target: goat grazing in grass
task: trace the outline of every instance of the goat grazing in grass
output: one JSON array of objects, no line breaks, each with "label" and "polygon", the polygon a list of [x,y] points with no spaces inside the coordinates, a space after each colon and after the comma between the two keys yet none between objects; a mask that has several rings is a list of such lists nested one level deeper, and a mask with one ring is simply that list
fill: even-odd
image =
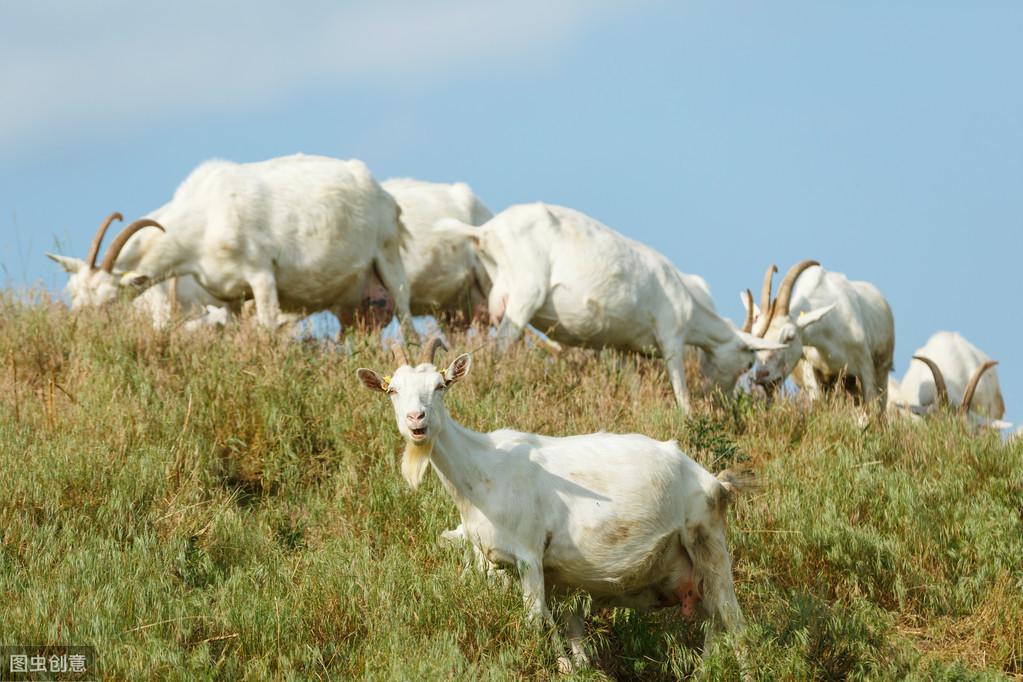
[{"label": "goat grazing in grass", "polygon": [[[193,326],[220,324],[222,320],[226,320],[226,302],[213,297],[190,276],[169,278],[152,286],[134,300],[134,307],[148,317],[156,328],[163,328],[168,324],[175,313],[195,318],[189,324]],[[70,276],[67,287],[76,308],[107,300],[107,295],[116,296],[116,287],[106,291],[106,284],[113,286],[113,281],[96,274],[100,270],[96,264],[102,240],[112,222],[123,220],[123,216],[117,212],[109,215],[98,229],[85,260],[52,254],[46,255],[59,264]],[[151,225],[146,225],[133,235],[126,244],[129,251],[134,251],[131,242],[148,236],[146,228],[158,229]],[[113,268],[121,272],[125,269],[120,262],[115,262]]]},{"label": "goat grazing in grass", "polygon": [[[504,429],[487,433],[473,432],[450,417],[443,402],[446,391],[470,372],[471,355],[459,355],[443,373],[429,362],[410,366],[398,348],[400,366],[389,377],[361,368],[356,375],[366,387],[389,395],[405,446],[401,464],[402,476],[415,489],[431,464],[461,516],[460,532],[490,564],[516,571],[530,615],[550,623],[548,599],[578,588],[592,595],[594,606],[645,609],[679,606],[685,616],[700,615],[711,618],[705,641],[705,654],[717,630],[741,630],[744,620],[734,592],[731,561],[726,541],[726,512],[730,502],[749,482],[748,477],[725,470],[715,477],[683,453],[674,441],[660,442],[639,434],[599,433],[566,437],[550,437]],[[587,665],[582,608],[578,607],[561,614],[575,665]]]},{"label": "goat grazing in grass", "polygon": [[997,374],[993,368],[997,363],[959,334],[952,332],[938,332],[930,337],[925,345],[914,353],[913,357],[918,363],[911,362],[901,382],[891,379],[889,383],[888,404],[891,409],[917,416],[923,416],[943,406],[954,406],[974,424],[1005,428],[1010,425],[1001,421],[1005,410]]},{"label": "goat grazing in grass", "polygon": [[363,288],[371,271],[385,284],[401,320],[411,334],[408,285],[398,248],[407,234],[400,220],[400,209],[392,197],[379,185],[362,162],[298,154],[255,163],[240,164],[224,161],[209,161],[199,166],[181,183],[170,202],[124,229],[110,246],[99,268],[95,264],[105,226],[99,231],[86,260],[49,255],[71,274],[68,286],[74,308],[105,303],[115,298],[122,287],[129,285],[137,292],[172,277],[190,275],[214,298],[237,307],[247,296],[254,298],[257,318],[264,327],[272,328],[299,315],[330,309],[338,315],[361,304]]},{"label": "goat grazing in grass", "polygon": [[517,340],[530,322],[556,342],[599,349],[607,347],[663,357],[677,403],[686,412],[689,408],[689,396],[684,369],[684,346],[691,345],[701,348],[701,370],[714,386],[730,394],[740,376],[753,364],[756,349],[782,348],[780,344],[743,333],[716,313],[705,282],[699,277],[682,273],[661,254],[572,209],[539,203],[509,207],[479,228],[464,227],[463,233],[477,242],[480,258],[493,284],[489,293],[490,318],[499,323],[497,334],[500,347]]},{"label": "goat grazing in grass", "polygon": [[799,364],[803,371],[793,374],[793,379],[813,399],[819,396],[821,389],[844,379],[848,388],[858,380],[859,387],[851,391],[869,402],[879,397],[884,407],[888,375],[893,365],[894,321],[889,305],[877,288],[866,282],[850,281],[844,274],[826,271],[815,261],[805,260],[790,268],[780,286],[777,299],[771,302],[771,278],[777,268],[772,265],[765,274],[760,308],[754,312],[751,294],[746,293],[747,325],[756,336],[783,344],[783,348],[760,351],[753,379],[756,383],[769,389],[778,386]]}]

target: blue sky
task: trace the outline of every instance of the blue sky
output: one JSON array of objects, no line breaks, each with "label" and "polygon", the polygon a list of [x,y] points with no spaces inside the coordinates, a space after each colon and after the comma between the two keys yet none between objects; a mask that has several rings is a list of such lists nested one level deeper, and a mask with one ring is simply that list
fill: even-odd
[{"label": "blue sky", "polygon": [[81,257],[98,222],[113,209],[135,217],[162,204],[194,165],[213,156],[247,162],[300,151],[364,159],[377,176],[468,181],[493,210],[537,199],[574,207],[665,253],[681,270],[705,276],[721,313],[740,321],[739,289],[756,288],[765,267],[814,257],[830,269],[873,282],[889,297],[896,317],[896,373],[901,377],[911,354],[937,329],[958,330],[997,360],[1010,420],[1023,423],[1023,359],[1019,354],[1021,323],[1009,314],[1023,296],[1020,261],[1023,227],[1023,2],[609,2],[589,1],[496,3],[472,1],[341,3],[181,2],[152,5],[113,0],[0,4],[0,260],[7,285],[63,287],[64,274],[42,254],[55,248]]}]

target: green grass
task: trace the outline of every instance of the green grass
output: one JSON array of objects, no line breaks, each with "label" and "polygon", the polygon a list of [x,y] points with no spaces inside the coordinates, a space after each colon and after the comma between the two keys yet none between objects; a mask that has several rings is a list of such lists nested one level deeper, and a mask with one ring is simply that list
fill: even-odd
[{"label": "green grass", "polygon": [[[394,364],[366,335],[354,336],[355,357],[269,336],[249,328],[189,335],[118,320],[122,307],[75,316],[39,295],[27,302],[0,296],[0,644],[91,644],[97,648],[105,679],[549,678],[558,676],[552,637],[525,620],[517,587],[507,588],[466,569],[468,551],[437,542],[441,531],[457,524],[457,514],[433,476],[414,494],[396,470],[401,446],[388,402],[360,387],[353,374],[358,365],[390,370]],[[858,427],[856,409],[839,399],[806,408],[790,402],[767,407],[746,399],[720,405],[700,398],[690,419],[677,413],[660,362],[573,350],[554,360],[538,350],[520,348],[504,357],[478,352],[471,373],[448,397],[449,409],[462,423],[482,431],[505,426],[559,435],[607,429],[675,439],[712,471],[737,463],[757,469],[762,489],[738,502],[729,519],[738,596],[748,620],[742,666],[756,679],[990,679],[1023,675],[1023,446],[1002,444],[994,434],[972,434],[955,418]],[[720,647],[701,665],[701,629],[671,613],[604,611],[587,620],[597,666],[584,678],[665,679],[689,675],[731,680],[741,667],[730,647]]]}]

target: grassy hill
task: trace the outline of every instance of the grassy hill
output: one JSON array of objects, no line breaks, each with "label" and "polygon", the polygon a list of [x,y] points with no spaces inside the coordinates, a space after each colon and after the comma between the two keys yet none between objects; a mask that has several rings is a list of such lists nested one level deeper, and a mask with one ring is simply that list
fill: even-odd
[{"label": "grassy hill", "polygon": [[[0,303],[0,644],[95,644],[105,677],[116,679],[548,678],[558,676],[551,636],[526,622],[519,593],[466,568],[469,551],[438,542],[440,531],[458,524],[455,510],[432,474],[419,492],[410,491],[396,470],[401,445],[389,403],[358,385],[353,372],[360,366],[391,370],[394,362],[366,334],[353,337],[354,357],[315,345],[293,343],[245,327],[223,332],[156,332],[121,318],[124,307],[73,315],[41,296],[23,303],[8,293]],[[750,625],[743,638],[746,670],[759,679],[980,679],[1023,676],[1023,444],[1003,445],[995,434],[972,434],[952,416],[921,425],[899,422],[858,427],[856,410],[840,399],[806,408],[792,402],[768,407],[745,398],[722,405],[703,398],[690,418],[678,414],[660,362],[570,349],[556,360],[535,349],[521,348],[501,357],[484,348],[475,355],[472,373],[447,398],[452,415],[475,430],[511,427],[557,435],[606,429],[674,439],[712,472],[742,462],[757,469],[762,489],[740,501],[729,515],[738,597]],[[624,611],[595,612],[587,624],[598,667],[581,678],[664,679],[701,672],[711,678],[735,678],[740,666],[730,648],[717,648],[704,667],[699,665],[701,631],[672,610],[644,616]],[[459,352],[479,344],[463,337]]]}]

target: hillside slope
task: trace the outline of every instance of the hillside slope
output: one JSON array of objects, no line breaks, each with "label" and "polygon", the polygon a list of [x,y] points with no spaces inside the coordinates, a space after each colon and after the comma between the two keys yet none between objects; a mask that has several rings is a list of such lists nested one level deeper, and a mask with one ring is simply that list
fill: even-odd
[{"label": "hillside slope", "polygon": [[[368,334],[353,337],[354,357],[318,345],[290,343],[249,328],[194,334],[158,332],[119,318],[124,307],[74,316],[42,297],[21,303],[8,293],[0,304],[0,643],[93,644],[99,652],[103,677],[125,679],[545,678],[558,676],[549,636],[526,623],[519,594],[466,569],[468,550],[439,543],[440,532],[457,524],[457,514],[432,475],[417,494],[409,490],[396,470],[401,446],[388,402],[357,384],[356,367],[394,368]],[[759,679],[1023,676],[1023,444],[1004,445],[994,434],[972,435],[952,416],[921,426],[901,422],[858,428],[855,409],[840,399],[806,409],[792,402],[767,408],[746,398],[722,405],[703,398],[691,419],[678,414],[660,362],[569,349],[559,360],[525,347],[499,358],[485,348],[475,354],[472,374],[448,395],[449,411],[464,424],[483,431],[504,426],[553,434],[611,430],[674,439],[713,472],[740,462],[756,468],[762,486],[729,513],[738,595],[750,625],[743,639],[746,669]],[[598,668],[581,676],[666,680],[697,670],[702,634],[675,613],[638,614],[598,611],[587,622]],[[705,665],[709,677],[733,678],[740,664],[728,648],[719,648]],[[458,351],[478,346],[479,338],[461,338]]]}]

